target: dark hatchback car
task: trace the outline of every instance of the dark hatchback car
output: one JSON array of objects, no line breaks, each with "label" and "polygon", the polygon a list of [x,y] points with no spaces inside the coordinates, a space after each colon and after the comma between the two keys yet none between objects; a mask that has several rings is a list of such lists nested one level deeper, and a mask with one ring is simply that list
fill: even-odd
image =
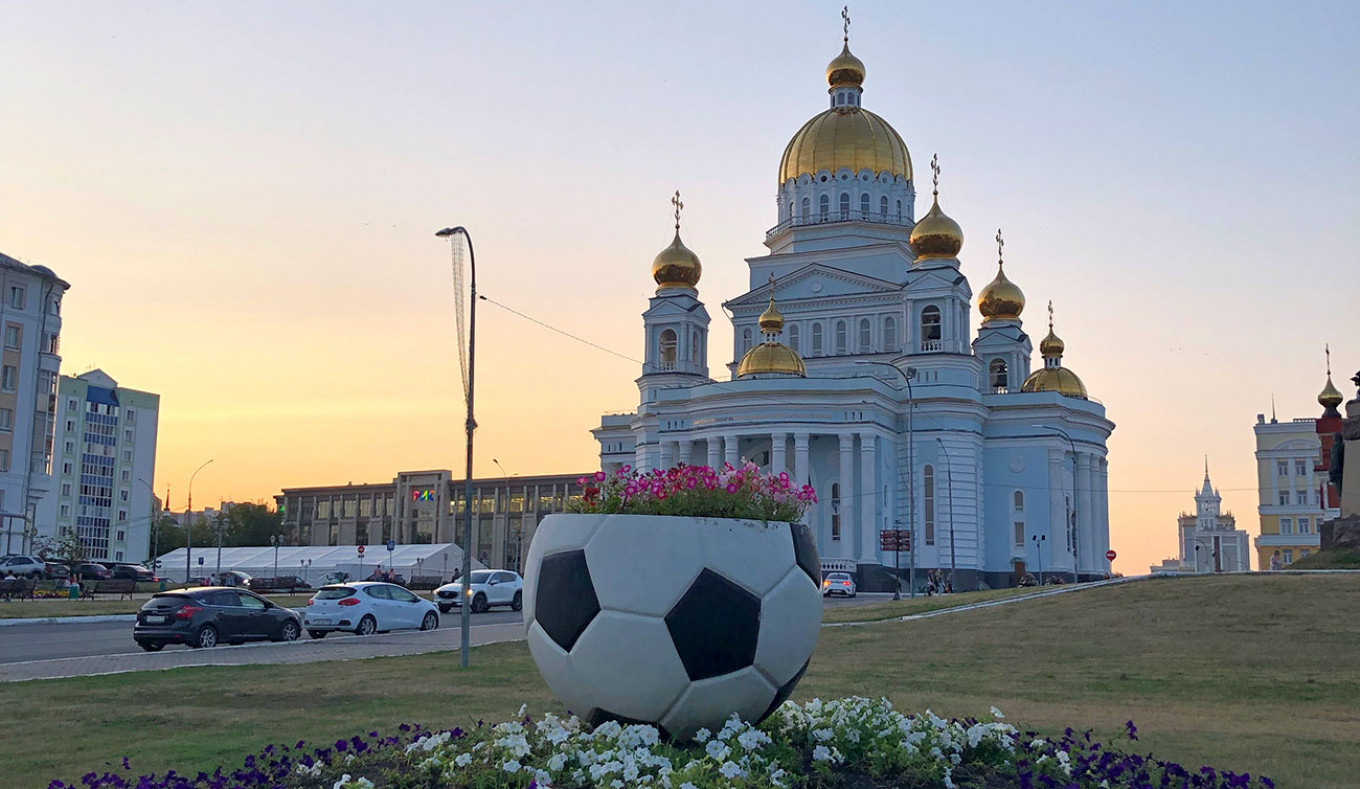
[{"label": "dark hatchback car", "polygon": [[132,637],[145,651],[158,651],[168,644],[185,644],[195,648],[209,648],[221,643],[237,644],[252,640],[295,641],[301,633],[301,618],[296,612],[278,605],[246,590],[222,587],[198,587],[156,594],[139,610]]},{"label": "dark hatchback car", "polygon": [[159,580],[153,572],[148,568],[142,565],[124,564],[114,566],[111,570],[111,577],[114,579],[124,579],[142,582],[154,582]]},{"label": "dark hatchback car", "polygon": [[112,577],[112,573],[106,566],[96,563],[90,562],[76,565],[72,573],[84,581],[100,580],[110,580]]}]

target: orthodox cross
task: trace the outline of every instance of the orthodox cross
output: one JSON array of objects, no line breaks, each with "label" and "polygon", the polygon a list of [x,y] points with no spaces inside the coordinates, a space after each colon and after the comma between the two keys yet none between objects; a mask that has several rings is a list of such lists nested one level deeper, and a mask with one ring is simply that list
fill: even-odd
[{"label": "orthodox cross", "polygon": [[841,15],[843,19],[843,41],[848,47],[848,29],[850,25],[850,19],[848,11],[848,5],[845,5],[842,10]]},{"label": "orthodox cross", "polygon": [[931,168],[933,172],[933,195],[938,196],[938,188],[939,176],[941,168],[938,163],[938,154],[933,154],[931,162]]},{"label": "orthodox cross", "polygon": [[1330,355],[1329,344],[1325,344],[1326,366],[1326,373],[1329,380],[1330,378]]},{"label": "orthodox cross", "polygon": [[1004,242],[1001,229],[999,228],[996,235],[996,239],[998,250],[998,262],[1000,266],[1003,261],[1003,253]]},{"label": "orthodox cross", "polygon": [[1053,329],[1053,311],[1054,313],[1052,302],[1050,299],[1048,303],[1049,323],[1049,327],[1051,333]]},{"label": "orthodox cross", "polygon": [[680,218],[684,207],[679,190],[677,190],[671,200],[671,202],[674,208],[675,226],[678,233],[680,226]]}]

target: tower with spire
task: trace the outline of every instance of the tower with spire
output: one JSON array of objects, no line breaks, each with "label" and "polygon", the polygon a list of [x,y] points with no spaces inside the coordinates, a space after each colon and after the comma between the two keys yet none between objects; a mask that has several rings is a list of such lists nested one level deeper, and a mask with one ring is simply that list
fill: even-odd
[{"label": "tower with spire", "polygon": [[978,308],[982,322],[972,346],[974,354],[983,362],[987,389],[993,393],[1005,393],[1014,389],[1029,377],[1032,343],[1023,329],[1021,314],[1025,306],[1025,298],[1021,289],[1007,278],[1004,271],[1004,241],[1002,232],[999,228],[996,235],[998,257],[996,277],[978,293]]},{"label": "tower with spire", "polygon": [[693,385],[708,380],[707,343],[710,318],[698,295],[697,286],[702,273],[702,265],[698,256],[684,245],[679,233],[684,204],[677,189],[671,200],[675,224],[673,242],[655,256],[651,269],[656,291],[643,315],[645,342],[644,365],[638,383],[645,404],[654,398],[659,389]]},{"label": "tower with spire", "polygon": [[1196,508],[1195,514],[1182,513],[1178,520],[1181,571],[1200,573],[1250,571],[1250,539],[1246,532],[1236,529],[1235,516],[1221,511],[1222,496],[1210,481],[1208,460],[1206,455],[1202,486],[1194,497]]},{"label": "tower with spire", "polygon": [[1321,449],[1315,468],[1315,478],[1325,480],[1325,485],[1322,489],[1322,493],[1325,497],[1325,509],[1340,509],[1340,495],[1329,477],[1333,451],[1340,438],[1344,419],[1338,408],[1345,398],[1332,382],[1330,366],[1330,349],[1328,343],[1324,348],[1326,363],[1326,382],[1316,399],[1323,410],[1321,415],[1315,420],[1315,431],[1318,437]]}]

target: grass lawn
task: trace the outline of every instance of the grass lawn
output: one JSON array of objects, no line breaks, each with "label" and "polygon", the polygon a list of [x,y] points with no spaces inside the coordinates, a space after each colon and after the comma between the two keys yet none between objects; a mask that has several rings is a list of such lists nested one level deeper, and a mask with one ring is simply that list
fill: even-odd
[{"label": "grass lawn", "polygon": [[[19,618],[40,618],[103,615],[134,614],[146,603],[146,597],[119,600],[105,596],[94,600],[44,599],[28,601],[14,601],[0,602],[0,619]],[[305,606],[310,594],[294,595],[265,595],[271,600],[286,607]]]},{"label": "grass lawn", "polygon": [[1288,569],[1295,570],[1342,569],[1360,569],[1360,549],[1352,548],[1338,548],[1325,551],[1320,551],[1311,555],[1297,560],[1290,565]]},{"label": "grass lawn", "polygon": [[[1360,623],[1360,576],[1168,577],[912,622],[826,629],[796,698],[887,695],[903,711],[931,710],[943,716],[985,715],[993,703],[1006,712],[1010,723],[1047,732],[1090,728],[1113,742],[1128,719],[1138,724],[1141,740],[1126,746],[1195,767],[1201,764],[1270,775],[1282,787],[1351,787],[1360,771]],[[535,712],[560,709],[535,671],[523,642],[478,648],[469,671],[459,670],[455,653],[295,666],[213,667],[0,685],[0,709],[43,712],[7,715],[0,724],[0,785],[45,786],[52,778],[72,779],[116,764],[126,754],[139,772],[230,767],[266,744],[304,739],[316,743],[412,721],[440,728],[511,717],[522,702]]]},{"label": "grass lawn", "polygon": [[822,622],[833,623],[882,621],[913,615],[989,601],[1027,596],[1042,591],[1051,591],[1060,587],[1050,586],[967,592],[927,597],[923,595],[912,598],[905,596],[896,602],[890,600],[879,603],[825,609]]}]

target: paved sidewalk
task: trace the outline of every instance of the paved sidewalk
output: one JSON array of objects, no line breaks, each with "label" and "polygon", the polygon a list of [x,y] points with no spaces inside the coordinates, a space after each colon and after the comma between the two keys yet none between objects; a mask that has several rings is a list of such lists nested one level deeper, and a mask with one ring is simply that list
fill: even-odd
[{"label": "paved sidewalk", "polygon": [[[362,637],[336,635],[324,640],[304,640],[288,643],[273,643],[220,647],[203,650],[169,648],[159,653],[133,652],[122,654],[0,664],[0,682],[112,674],[142,671],[166,670],[194,666],[218,666],[272,664],[293,664],[419,654],[442,651],[457,652],[461,639],[460,628],[452,627],[426,632],[417,631]],[[480,625],[472,629],[471,642],[474,646],[524,639],[523,624],[511,623],[499,625]]]}]

